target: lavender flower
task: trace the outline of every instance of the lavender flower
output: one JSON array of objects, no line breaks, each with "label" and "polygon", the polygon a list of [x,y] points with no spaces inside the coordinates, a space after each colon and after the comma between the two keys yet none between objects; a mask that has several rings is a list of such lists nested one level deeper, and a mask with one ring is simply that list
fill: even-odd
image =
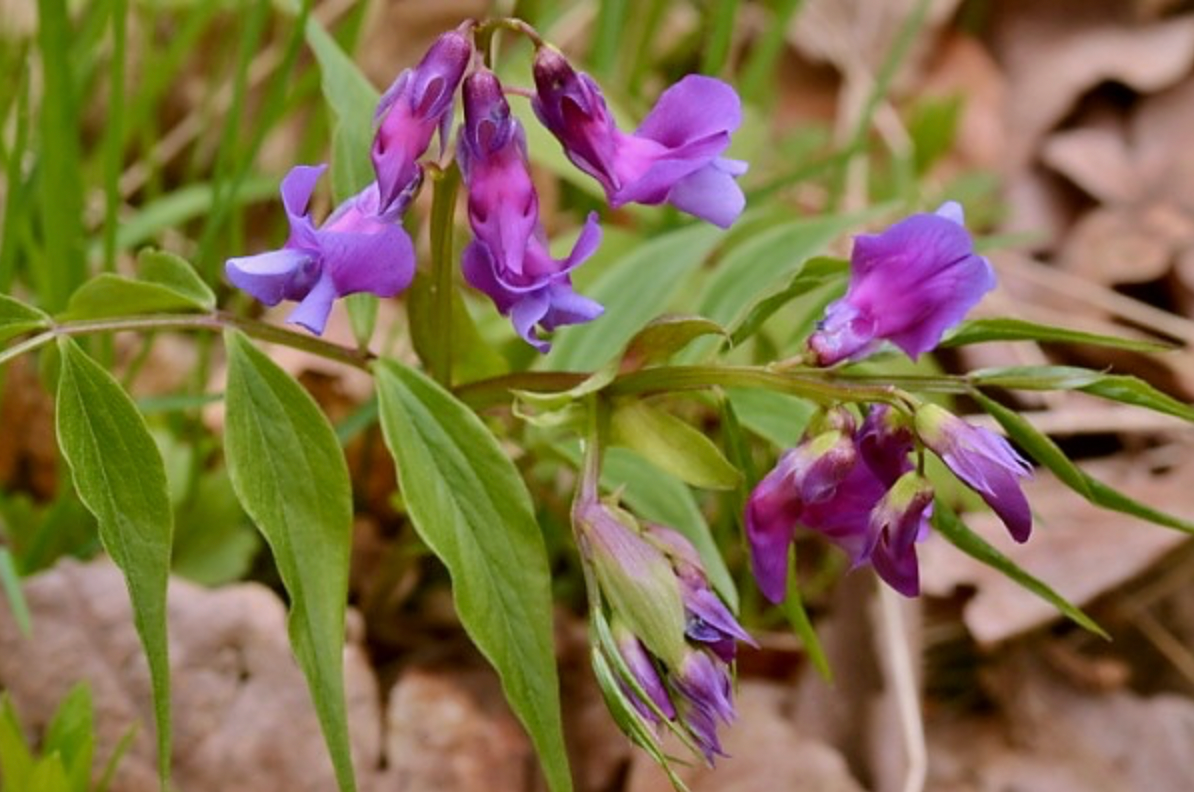
[{"label": "lavender flower", "polygon": [[734,717],[729,667],[736,653],[735,641],[754,642],[710,588],[694,547],[677,532],[662,526],[651,526],[644,532],[630,515],[591,499],[580,498],[574,506],[573,519],[582,556],[608,606],[614,645],[600,647],[607,657],[616,651],[635,682],[656,706],[650,708],[625,680],[619,680],[619,690],[632,707],[650,724],[660,725],[660,713],[685,734],[710,763],[722,752],[717,733],[718,722],[730,723]]},{"label": "lavender flower", "polygon": [[462,30],[454,30],[440,36],[416,67],[402,71],[381,98],[375,116],[380,122],[374,140],[371,153],[379,187],[382,212],[391,221],[402,213],[422,182],[422,170],[416,161],[423,155],[436,131],[440,131],[441,147],[445,143],[452,116],[453,98],[472,56],[472,38]]},{"label": "lavender flower", "polygon": [[384,297],[393,296],[408,287],[414,275],[414,252],[411,240],[404,230],[378,217],[379,197],[376,182],[338,207],[318,230],[308,214],[309,199],[326,166],[295,166],[282,181],[280,192],[290,226],[290,237],[281,249],[246,257],[231,258],[226,263],[226,274],[231,282],[270,307],[285,299],[300,302],[286,320],[303,326],[317,335],[322,333],[335,299],[352,293],[369,292]]},{"label": "lavender flower", "polygon": [[618,129],[595,82],[585,73],[577,73],[559,52],[545,45],[535,54],[534,71],[537,93],[532,106],[538,117],[562,144],[571,162],[600,182],[613,208],[632,202],[650,205],[665,203],[726,229],[742,212],[746,201],[734,178],[746,172],[747,163],[722,157],[741,121],[740,99],[731,87],[718,79],[691,74],[666,90],[635,133],[627,135]]},{"label": "lavender flower", "polygon": [[486,69],[468,76],[464,86],[465,120],[458,143],[458,157],[468,190],[469,219],[475,238],[462,255],[465,281],[488,295],[503,315],[509,315],[519,336],[544,353],[551,345],[535,334],[536,325],[548,332],[559,326],[590,321],[604,312],[599,304],[573,292],[569,272],[593,253],[602,238],[595,213],[589,216],[569,256],[561,261],[551,257],[538,213],[538,198],[529,174],[523,128],[511,114],[497,78]]},{"label": "lavender flower", "polygon": [[1012,538],[1018,542],[1025,542],[1031,534],[1032,522],[1031,511],[1019,481],[1032,476],[1032,468],[1010,445],[1003,437],[983,428],[972,425],[936,405],[926,404],[915,413],[915,429],[922,442],[936,453],[959,478],[978,493],[1006,525]]},{"label": "lavender flower", "polygon": [[962,206],[949,201],[932,214],[917,214],[902,220],[880,234],[857,236],[852,254],[850,281],[846,295],[828,306],[824,317],[808,341],[818,364],[825,366],[845,360],[858,360],[870,354],[884,340],[890,341],[914,359],[937,346],[944,332],[958,323],[995,283],[994,272],[988,260],[974,253],[972,240],[964,227]]}]

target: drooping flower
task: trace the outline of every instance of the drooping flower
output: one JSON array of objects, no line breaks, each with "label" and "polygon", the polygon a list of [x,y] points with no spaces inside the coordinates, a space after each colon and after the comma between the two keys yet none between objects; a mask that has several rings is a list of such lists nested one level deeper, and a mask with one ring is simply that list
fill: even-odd
[{"label": "drooping flower", "polygon": [[[853,569],[870,563],[883,580],[906,596],[914,596],[919,590],[915,543],[928,536],[927,518],[933,489],[911,470],[912,433],[890,418],[885,407],[873,408],[860,430],[849,426],[815,435],[788,452],[752,492],[747,505],[745,520],[755,578],[763,594],[773,602],[781,602],[786,595],[788,549],[799,527],[828,539],[850,557]],[[809,488],[808,481],[817,481],[817,486]]]},{"label": "drooping flower", "polygon": [[671,529],[661,526],[642,527],[628,514],[590,498],[579,498],[573,508],[573,521],[583,561],[596,580],[603,603],[593,603],[594,609],[608,607],[613,645],[596,647],[608,656],[616,651],[637,685],[656,706],[652,709],[624,678],[617,681],[621,696],[650,724],[659,725],[661,715],[683,732],[710,763],[722,752],[717,733],[718,723],[730,723],[734,718],[730,666],[736,654],[735,641],[754,642],[709,587],[704,569],[692,544]]},{"label": "drooping flower", "polygon": [[691,74],[666,90],[635,133],[627,134],[618,129],[597,84],[585,73],[577,73],[558,51],[543,45],[537,52],[533,68],[537,91],[532,106],[538,117],[562,145],[571,162],[600,182],[612,207],[616,208],[631,202],[650,205],[665,203],[724,228],[730,226],[742,212],[746,201],[735,179],[746,171],[747,163],[722,157],[741,121],[741,103],[735,91],[722,80]]},{"label": "drooping flower", "polygon": [[944,332],[958,323],[995,283],[995,274],[988,260],[974,252],[972,239],[964,227],[962,206],[949,201],[932,214],[916,214],[875,235],[856,236],[851,259],[850,281],[846,295],[828,306],[826,313],[807,343],[818,364],[825,366],[845,360],[859,360],[872,352],[884,341],[890,341],[913,359],[937,346]]},{"label": "drooping flower", "polygon": [[1003,437],[984,428],[972,425],[942,408],[932,404],[926,404],[917,410],[914,419],[916,432],[923,443],[941,458],[954,474],[980,495],[1004,523],[1015,542],[1025,542],[1031,534],[1032,520],[1030,507],[1021,487],[1020,479],[1032,478],[1032,468]]},{"label": "drooping flower", "polygon": [[806,510],[812,505],[832,498],[855,466],[857,454],[852,435],[841,430],[830,430],[808,438],[782,456],[776,466],[759,482],[748,499],[745,516],[745,528],[751,551],[752,570],[760,589],[771,602],[781,602],[786,595],[788,568],[788,549],[793,540],[797,525]]},{"label": "drooping flower", "polygon": [[317,335],[322,333],[335,298],[366,291],[382,297],[391,297],[408,287],[414,275],[414,249],[404,229],[378,218],[379,196],[376,182],[342,204],[317,230],[308,212],[309,199],[326,166],[295,166],[282,181],[280,191],[290,226],[290,237],[281,249],[251,256],[228,259],[225,267],[228,280],[270,307],[286,299],[300,303],[286,320],[303,326]]},{"label": "drooping flower", "polygon": [[451,121],[454,96],[472,57],[472,39],[462,27],[439,36],[416,67],[403,71],[382,96],[375,114],[375,121],[380,121],[372,146],[371,155],[379,186],[381,213],[392,220],[402,213],[422,182],[422,168],[418,163],[436,131],[440,131],[441,147],[445,144]]},{"label": "drooping flower", "polygon": [[530,176],[522,125],[511,114],[496,76],[485,69],[468,76],[464,86],[465,121],[458,140],[458,159],[467,185],[469,217],[474,239],[463,253],[463,275],[469,284],[487,294],[502,314],[510,316],[518,335],[544,353],[551,345],[536,334],[536,326],[549,332],[562,325],[588,322],[603,313],[601,305],[572,291],[570,271],[591,255],[600,243],[601,233],[595,212],[589,216],[570,254],[563,261],[551,257],[538,213],[538,198]]}]

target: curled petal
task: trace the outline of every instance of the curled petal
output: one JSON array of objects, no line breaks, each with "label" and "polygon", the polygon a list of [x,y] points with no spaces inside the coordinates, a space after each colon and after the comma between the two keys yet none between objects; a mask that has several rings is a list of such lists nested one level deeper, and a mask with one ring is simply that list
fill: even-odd
[{"label": "curled petal", "polygon": [[335,287],[330,276],[325,273],[319,279],[310,291],[287,317],[287,321],[291,323],[301,325],[316,335],[321,335],[324,330],[334,302],[337,296]]},{"label": "curled petal", "polygon": [[745,208],[745,196],[733,177],[738,174],[729,168],[723,167],[722,163],[735,162],[720,158],[675,183],[668,195],[668,202],[680,210],[723,228],[729,228]]},{"label": "curled petal", "polygon": [[277,250],[246,257],[231,258],[226,262],[225,269],[229,281],[266,305],[273,306],[285,299],[298,300],[308,293],[319,275],[319,264],[316,257],[307,251],[290,248]]},{"label": "curled petal", "polygon": [[653,139],[672,149],[700,139],[732,132],[741,124],[741,102],[733,88],[721,80],[701,75],[687,75],[662,93],[656,104],[636,131],[637,136]]}]

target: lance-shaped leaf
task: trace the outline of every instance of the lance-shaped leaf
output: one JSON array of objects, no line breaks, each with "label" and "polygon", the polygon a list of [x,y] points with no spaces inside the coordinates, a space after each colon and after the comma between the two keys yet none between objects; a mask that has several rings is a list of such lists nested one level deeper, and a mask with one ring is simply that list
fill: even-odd
[{"label": "lance-shaped leaf", "polygon": [[166,607],[173,525],[163,461],[140,413],[116,380],[68,337],[59,340],[61,365],[56,406],[58,442],[72,472],[75,487],[83,503],[96,517],[101,543],[124,575],[132,603],[135,625],[146,653],[152,685],[162,788],[167,789],[170,763],[170,693]]},{"label": "lance-shaped leaf", "polygon": [[343,679],[343,648],[352,521],[351,487],[346,462],[330,423],[308,392],[238,331],[228,331],[225,337],[229,360],[226,399],[226,454],[229,474],[238,499],[269,544],[290,600],[289,631],[291,644],[306,677],[342,792],[355,789],[351,760]]},{"label": "lance-shaped leaf", "polygon": [[968,320],[942,340],[938,347],[945,348],[995,341],[1027,341],[1078,344],[1123,349],[1142,352],[1160,352],[1175,349],[1172,345],[1159,342],[1116,337],[1008,318]]},{"label": "lance-shaped leaf", "polygon": [[397,465],[399,482],[413,526],[451,574],[456,610],[470,638],[499,673],[507,700],[526,728],[538,752],[551,790],[562,792],[572,789],[562,734],[559,693],[553,648],[550,576],[545,547],[526,487],[515,467],[479,418],[449,393],[421,373],[387,360],[376,367],[383,435]]}]

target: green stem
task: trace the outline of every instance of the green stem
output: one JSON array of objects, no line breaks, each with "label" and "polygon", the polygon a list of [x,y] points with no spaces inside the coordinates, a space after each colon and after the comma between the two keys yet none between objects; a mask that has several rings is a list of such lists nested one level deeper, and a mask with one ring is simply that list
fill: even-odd
[{"label": "green stem", "polygon": [[582,472],[576,495],[577,501],[595,501],[599,496],[599,484],[609,419],[609,405],[599,392],[586,397],[588,412],[586,434],[584,440],[584,452]]},{"label": "green stem", "polygon": [[373,356],[369,353],[336,344],[257,320],[238,317],[221,312],[205,314],[174,314],[144,315],[94,320],[75,321],[56,324],[42,332],[0,351],[0,366],[25,353],[34,351],[62,336],[81,336],[128,331],[202,330],[220,332],[229,327],[237,328],[256,339],[297,349],[369,372]]},{"label": "green stem", "polygon": [[461,179],[458,166],[454,162],[434,177],[431,216],[432,318],[433,334],[427,364],[431,376],[442,385],[450,388],[452,376],[454,275],[453,249],[454,217],[457,194]]}]

